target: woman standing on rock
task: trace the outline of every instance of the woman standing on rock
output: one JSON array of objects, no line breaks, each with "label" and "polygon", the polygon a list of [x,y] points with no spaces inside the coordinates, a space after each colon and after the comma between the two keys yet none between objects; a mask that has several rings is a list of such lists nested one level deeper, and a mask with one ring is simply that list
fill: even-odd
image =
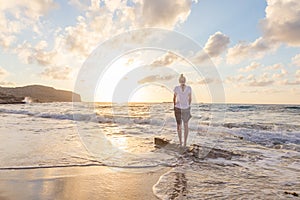
[{"label": "woman standing on rock", "polygon": [[174,111],[177,124],[177,129],[179,140],[180,145],[182,146],[182,122],[183,120],[184,128],[184,137],[183,146],[186,147],[189,129],[188,131],[188,124],[190,117],[191,119],[190,107],[192,98],[191,97],[192,90],[190,86],[186,85],[186,78],[185,78],[182,73],[179,79],[179,81],[180,85],[175,87],[174,90],[174,95],[173,99],[174,105]]}]

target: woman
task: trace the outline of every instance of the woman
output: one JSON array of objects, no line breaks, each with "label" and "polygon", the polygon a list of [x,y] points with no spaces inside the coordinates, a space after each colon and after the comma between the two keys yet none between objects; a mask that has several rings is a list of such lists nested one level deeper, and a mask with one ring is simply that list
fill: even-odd
[{"label": "woman", "polygon": [[182,146],[182,122],[183,120],[184,128],[184,139],[183,146],[186,147],[187,140],[188,136],[188,122],[191,117],[190,111],[191,99],[192,101],[191,95],[192,91],[190,86],[186,85],[186,78],[185,78],[182,73],[179,79],[179,81],[180,85],[175,87],[174,90],[174,98],[173,96],[174,108],[175,116],[177,124],[177,129],[179,140],[180,145]]}]

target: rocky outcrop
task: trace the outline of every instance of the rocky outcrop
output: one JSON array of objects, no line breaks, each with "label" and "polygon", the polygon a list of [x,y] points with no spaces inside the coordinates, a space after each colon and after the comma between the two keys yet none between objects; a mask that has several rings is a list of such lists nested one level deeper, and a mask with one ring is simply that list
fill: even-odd
[{"label": "rocky outcrop", "polygon": [[9,94],[7,94],[0,92],[0,104],[11,104],[22,103],[26,103],[22,100],[25,98],[21,97],[17,97],[13,95]]},{"label": "rocky outcrop", "polygon": [[171,143],[170,140],[168,140],[164,138],[159,138],[155,137],[154,139],[154,143],[156,148],[163,148],[167,150],[178,151],[192,158],[197,159],[205,159],[209,158],[212,159],[223,158],[227,160],[231,160],[233,156],[240,156],[242,155],[236,153],[221,149],[220,149],[213,147],[199,146],[201,145],[194,144],[188,147],[182,147],[178,144]]},{"label": "rocky outcrop", "polygon": [[82,100],[79,94],[74,93],[70,91],[60,90],[54,89],[56,88],[46,86],[38,85],[28,85],[30,86],[18,87],[0,87],[0,103],[24,103],[25,98],[33,102],[39,102],[43,103],[46,102],[70,102],[74,101],[78,102]]}]

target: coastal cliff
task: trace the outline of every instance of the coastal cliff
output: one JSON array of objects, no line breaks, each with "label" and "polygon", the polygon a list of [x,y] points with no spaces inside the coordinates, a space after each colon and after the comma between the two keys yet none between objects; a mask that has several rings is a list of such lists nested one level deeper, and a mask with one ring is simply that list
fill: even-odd
[{"label": "coastal cliff", "polygon": [[70,91],[60,90],[54,89],[56,88],[46,86],[38,85],[28,85],[30,86],[16,87],[0,87],[0,103],[23,103],[26,101],[45,103],[46,102],[73,102],[71,101],[80,102],[81,98],[79,94],[74,93]]}]

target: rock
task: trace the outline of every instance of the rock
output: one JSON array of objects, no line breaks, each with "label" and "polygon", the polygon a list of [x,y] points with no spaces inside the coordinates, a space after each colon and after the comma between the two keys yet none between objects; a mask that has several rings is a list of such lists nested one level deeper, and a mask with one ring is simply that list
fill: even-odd
[{"label": "rock", "polygon": [[164,147],[169,144],[170,144],[170,140],[167,140],[163,138],[159,138],[155,137],[154,139],[154,143],[156,147]]},{"label": "rock", "polygon": [[24,103],[24,101],[25,97],[30,98],[32,102],[42,102],[40,103],[47,102],[80,102],[81,98],[79,94],[74,93],[70,91],[60,90],[50,87],[39,85],[28,85],[30,86],[18,87],[0,87],[0,103]]},{"label": "rock", "polygon": [[159,138],[155,137],[154,139],[154,143],[156,148],[163,148],[169,150],[175,150],[180,148],[180,145],[178,144],[170,143],[170,140],[168,140],[164,138]]},{"label": "rock", "polygon": [[25,98],[21,97],[17,97],[13,95],[9,94],[7,94],[0,92],[0,104],[10,104],[25,103],[23,100]]},{"label": "rock", "polygon": [[225,158],[223,159],[231,160],[233,156],[240,156],[242,155],[238,154],[225,150],[212,147],[207,147],[194,144],[189,148],[189,152],[191,152],[193,156],[193,157],[202,159],[207,158],[215,159],[218,158]]},{"label": "rock", "polygon": [[298,197],[299,195],[299,194],[295,192],[291,192],[285,191],[284,194],[292,195]]},{"label": "rock", "polygon": [[179,152],[185,153],[185,154],[194,158],[200,159],[211,158],[211,159],[222,158],[229,160],[234,156],[242,156],[239,154],[237,154],[226,150],[197,145],[198,144],[194,144],[188,147],[184,148],[177,144],[173,144],[169,142],[171,141],[163,138],[159,138],[155,137],[154,140],[155,146],[158,148],[162,148],[170,150],[179,150]]}]

